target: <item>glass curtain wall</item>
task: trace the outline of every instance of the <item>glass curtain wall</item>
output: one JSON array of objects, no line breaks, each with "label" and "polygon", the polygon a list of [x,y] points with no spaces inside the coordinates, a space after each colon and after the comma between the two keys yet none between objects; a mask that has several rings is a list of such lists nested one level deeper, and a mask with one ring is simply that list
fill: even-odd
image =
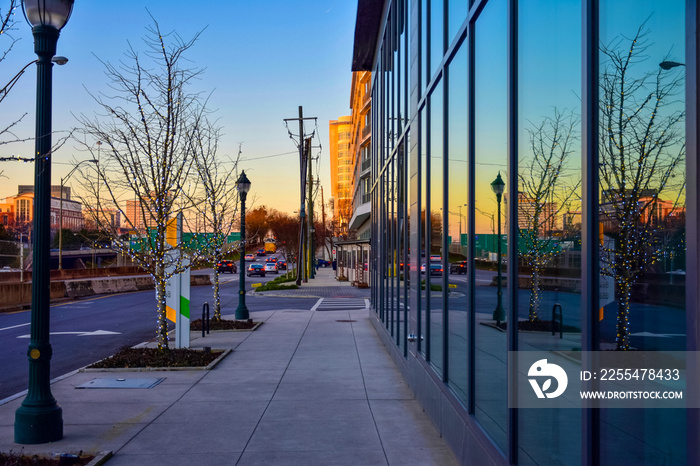
[{"label": "glass curtain wall", "polygon": [[508,208],[504,201],[509,197],[503,186],[508,183],[507,162],[507,124],[506,111],[507,95],[506,0],[493,0],[486,5],[475,26],[475,168],[474,206],[476,210],[474,230],[476,273],[474,279],[476,335],[475,347],[476,355],[476,373],[475,416],[501,449],[506,450],[507,408],[507,346],[505,328],[506,303],[505,296],[506,274],[504,260],[508,248],[507,229]]},{"label": "glass curtain wall", "polygon": [[[686,412],[664,409],[598,411],[601,423],[591,426],[578,409],[521,409],[508,413],[508,329],[519,351],[623,350],[680,351],[686,350],[685,251],[685,1],[600,0],[599,21],[598,132],[598,191],[582,200],[583,114],[582,20],[583,1],[517,0],[515,51],[517,55],[517,115],[508,120],[508,0],[488,0],[470,11],[479,16],[467,19],[466,0],[421,0],[411,16],[409,2],[392,1],[374,72],[373,105],[372,231],[371,265],[373,309],[405,356],[411,348],[436,372],[428,371],[436,382],[441,380],[463,408],[463,418],[478,425],[504,456],[524,465],[579,465],[587,457],[582,442],[591,431],[600,443],[600,464],[686,464]],[[594,225],[600,230],[600,263],[600,310],[582,309],[582,224],[591,195],[601,204]],[[591,349],[582,339],[581,327],[593,317],[597,319],[599,339]],[[506,294],[508,268],[514,267],[518,290]],[[409,67],[418,82],[409,108]],[[516,134],[515,159],[509,162],[509,134]],[[406,327],[409,302],[414,305],[415,327]],[[511,301],[519,322],[505,322]],[[416,332],[416,346],[406,346],[406,333]],[[463,260],[474,273],[461,274],[459,265]],[[413,148],[408,140],[408,122],[413,127]],[[408,47],[412,40],[418,50],[411,56]],[[509,133],[509,120],[515,123],[515,133]]]},{"label": "glass curtain wall", "polygon": [[[649,0],[611,0],[600,2],[599,104],[599,218],[602,235],[600,278],[601,293],[600,350],[684,351],[686,347],[685,258],[685,68],[683,64],[685,55],[685,1],[669,0],[662,4]],[[627,410],[601,411],[601,464],[686,464],[685,411],[667,409]],[[604,302],[602,290],[614,290]]]},{"label": "glass curtain wall", "polygon": [[[518,267],[519,285],[517,304],[519,320],[518,351],[570,351],[581,348],[581,217],[581,103],[578,97],[581,87],[581,5],[579,1],[563,2],[552,0],[531,1],[521,0],[518,4],[518,201]],[[581,412],[573,409],[524,409],[519,411],[519,464],[577,464],[581,457]],[[551,321],[554,310],[561,312],[564,328],[559,328],[560,320]],[[540,442],[542,438],[560,440]],[[548,332],[555,324],[554,335]]]},{"label": "glass curtain wall", "polygon": [[467,376],[468,354],[467,337],[468,325],[468,298],[469,294],[467,278],[467,250],[468,168],[468,102],[467,97],[468,63],[468,48],[465,42],[448,65],[448,94],[446,99],[448,110],[447,190],[448,222],[448,261],[445,271],[448,278],[448,312],[447,316],[448,340],[447,356],[448,366],[448,383],[462,403],[467,404],[468,382]]}]

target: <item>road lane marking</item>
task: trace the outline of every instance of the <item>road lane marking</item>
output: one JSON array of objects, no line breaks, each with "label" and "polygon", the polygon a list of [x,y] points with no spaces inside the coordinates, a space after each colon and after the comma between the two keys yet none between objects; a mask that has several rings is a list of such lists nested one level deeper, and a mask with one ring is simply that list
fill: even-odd
[{"label": "road lane marking", "polygon": [[24,323],[26,324],[21,324],[9,327],[3,328],[0,329],[0,331],[2,331],[16,328],[24,326],[30,325],[30,323]]},{"label": "road lane marking", "polygon": [[[84,331],[80,332],[51,332],[50,335],[70,335],[85,336],[108,335],[117,335],[122,333],[116,332],[100,330],[89,332]],[[25,335],[19,336],[16,338],[30,338],[29,334]]]}]

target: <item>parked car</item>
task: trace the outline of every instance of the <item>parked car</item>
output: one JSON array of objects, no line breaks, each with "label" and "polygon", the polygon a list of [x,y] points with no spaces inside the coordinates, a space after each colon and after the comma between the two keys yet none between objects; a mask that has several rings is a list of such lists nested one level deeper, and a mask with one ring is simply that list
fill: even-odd
[{"label": "parked car", "polygon": [[280,270],[287,270],[287,265],[286,261],[282,260],[280,260],[276,262],[279,271]]},{"label": "parked car", "polygon": [[252,263],[254,264],[250,264],[247,270],[247,276],[249,277],[253,275],[259,275],[263,277],[265,277],[266,273],[265,267],[261,264],[257,263]]},{"label": "parked car", "polygon": [[468,261],[458,261],[460,262],[451,263],[450,266],[450,274],[466,274],[468,269],[467,262]]},{"label": "parked car", "polygon": [[270,261],[266,262],[264,268],[265,272],[269,272],[277,274],[279,273],[278,270],[277,266],[275,262],[268,262]]},{"label": "parked car", "polygon": [[331,262],[323,259],[317,259],[319,267],[327,267],[331,266]]},{"label": "parked car", "polygon": [[247,261],[255,261],[255,257],[254,254],[246,254],[244,258],[246,262]]},{"label": "parked car", "polygon": [[219,273],[228,272],[232,273],[237,273],[237,266],[235,262],[231,260],[221,260],[223,261],[219,261],[216,265],[216,268]]},{"label": "parked car", "polygon": [[430,264],[430,275],[442,275],[443,273],[443,268],[441,263],[434,262]]}]

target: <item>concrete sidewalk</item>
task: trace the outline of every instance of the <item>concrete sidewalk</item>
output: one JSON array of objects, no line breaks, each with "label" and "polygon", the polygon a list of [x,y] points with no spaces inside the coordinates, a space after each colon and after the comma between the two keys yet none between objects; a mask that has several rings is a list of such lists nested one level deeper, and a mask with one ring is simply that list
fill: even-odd
[{"label": "concrete sidewalk", "polygon": [[[313,311],[279,309],[253,313],[252,318],[265,323],[254,332],[215,332],[204,338],[193,331],[192,347],[233,348],[233,352],[211,371],[78,372],[52,384],[52,392],[63,409],[64,439],[52,444],[23,446],[14,443],[14,414],[23,397],[0,406],[0,451],[48,452],[111,451],[115,454],[107,465],[346,465],[456,465],[455,458],[408,388],[372,326],[367,310]],[[95,379],[117,379],[166,378],[150,389],[79,389],[75,387]],[[328,286],[335,286],[334,280],[326,280]]]}]

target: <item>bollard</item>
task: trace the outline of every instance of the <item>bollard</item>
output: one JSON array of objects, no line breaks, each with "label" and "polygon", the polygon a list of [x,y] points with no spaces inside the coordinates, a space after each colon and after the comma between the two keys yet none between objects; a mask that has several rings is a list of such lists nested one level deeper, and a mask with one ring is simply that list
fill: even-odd
[{"label": "bollard", "polygon": [[207,302],[205,302],[203,306],[202,312],[202,316],[201,320],[202,324],[202,337],[205,337],[205,327],[207,335],[209,332],[209,306]]},{"label": "bollard", "polygon": [[[555,326],[556,318],[559,317],[559,325],[560,339],[564,338],[563,337],[563,311],[561,306],[559,303],[555,303],[552,310],[552,336],[556,335],[555,334]],[[557,307],[559,311],[557,314]]]}]

